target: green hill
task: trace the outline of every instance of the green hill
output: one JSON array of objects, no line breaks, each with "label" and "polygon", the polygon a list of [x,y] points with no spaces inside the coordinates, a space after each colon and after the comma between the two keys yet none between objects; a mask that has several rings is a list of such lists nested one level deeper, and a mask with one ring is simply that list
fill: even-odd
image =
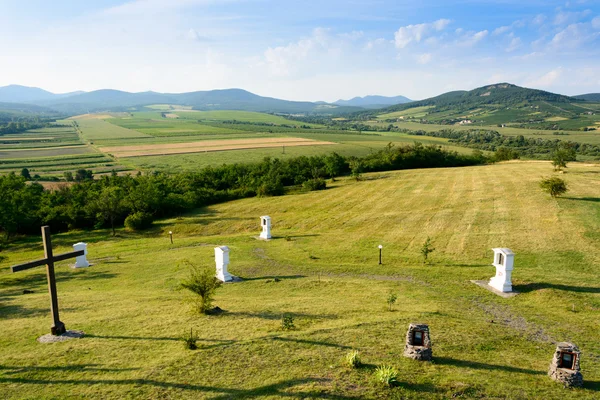
[{"label": "green hill", "polygon": [[[597,211],[600,183],[597,167],[574,164],[566,176],[571,190],[566,198],[553,199],[537,188],[540,177],[552,173],[551,164],[518,162],[476,167],[398,171],[366,175],[364,180],[339,179],[328,190],[288,196],[245,199],[213,206],[185,216],[162,221],[146,234],[120,230],[115,238],[106,230],[77,231],[52,235],[56,255],[71,250],[75,242],[86,241],[91,268],[71,269],[72,259],[55,264],[61,317],[68,329],[85,331],[85,338],[43,345],[35,340],[50,330],[49,302],[44,267],[12,274],[7,266],[40,258],[43,253],[39,237],[22,238],[0,253],[0,383],[3,399],[89,398],[104,399],[231,399],[453,399],[597,399],[600,388],[599,282],[598,277],[600,215]],[[186,260],[214,271],[214,249],[219,244],[231,248],[229,271],[244,281],[227,284],[217,290],[214,305],[226,311],[220,316],[195,315],[189,294],[177,288],[189,274]],[[546,376],[557,342],[570,340],[580,347],[584,388],[568,390]],[[494,273],[491,247],[509,246],[516,254],[513,284],[519,295],[506,300],[469,282],[474,279],[488,280]],[[418,362],[402,356],[408,323],[428,323],[433,343],[433,362]],[[374,376],[376,366],[391,365],[398,371],[398,386],[386,389]],[[257,241],[260,214],[273,217],[273,241]],[[424,264],[419,252],[428,235],[434,242],[431,264]],[[351,350],[358,350],[364,366],[350,369],[342,360]],[[180,338],[191,330],[198,335],[198,350],[186,350]],[[282,330],[282,314],[292,315],[295,329]],[[386,301],[390,294],[399,296],[391,312]],[[378,244],[383,244],[383,265],[378,265]],[[173,231],[173,245],[167,232]]]},{"label": "green hill", "polygon": [[[543,129],[585,129],[593,126],[598,119],[594,116],[598,109],[584,100],[539,90],[520,87],[509,83],[500,83],[482,87],[469,91],[454,91],[424,100],[389,107],[379,110],[376,114],[379,119],[394,119],[413,120],[425,123],[452,124],[505,125]],[[411,111],[417,107],[422,107],[418,111],[427,110],[416,114]]]},{"label": "green hill", "polygon": [[588,93],[590,94],[585,94],[581,95],[573,96],[574,98],[586,101],[595,102],[600,102],[600,93]]}]

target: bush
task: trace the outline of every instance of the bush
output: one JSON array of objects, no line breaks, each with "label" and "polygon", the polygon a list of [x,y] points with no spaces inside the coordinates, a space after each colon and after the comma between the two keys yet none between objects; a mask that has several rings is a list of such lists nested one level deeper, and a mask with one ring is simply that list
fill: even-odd
[{"label": "bush", "polygon": [[151,214],[143,212],[136,212],[131,214],[125,219],[124,223],[127,228],[131,230],[136,231],[143,230],[148,228],[152,225],[153,221],[153,217]]},{"label": "bush", "polygon": [[397,384],[397,380],[398,374],[395,368],[391,366],[383,365],[376,368],[375,374],[376,378],[380,383],[390,387]]},{"label": "bush", "polygon": [[303,185],[304,188],[310,191],[322,190],[326,189],[326,182],[324,179],[320,178],[315,178],[317,179],[311,179],[304,182]]},{"label": "bush", "polygon": [[190,267],[190,273],[189,278],[181,283],[180,287],[188,290],[197,295],[196,301],[196,305],[198,312],[207,314],[211,307],[214,294],[216,290],[222,283],[214,276],[214,269],[198,267],[188,262],[186,262]]},{"label": "bush", "polygon": [[426,241],[423,244],[421,249],[421,253],[423,257],[423,261],[425,264],[428,260],[429,254],[436,250],[432,247],[431,242],[431,238],[427,237]]},{"label": "bush", "polygon": [[569,190],[565,181],[557,177],[551,177],[544,179],[539,183],[542,190],[550,194],[554,198],[563,194]]},{"label": "bush", "polygon": [[193,331],[191,327],[189,335],[187,333],[183,335],[182,339],[184,343],[184,347],[187,349],[191,350],[195,350],[198,348],[197,343],[197,342],[199,338],[197,334],[193,333]]},{"label": "bush", "polygon": [[362,363],[361,362],[358,350],[356,350],[349,352],[345,357],[345,364],[351,368],[356,368],[360,367]]},{"label": "bush", "polygon": [[395,293],[391,292],[390,292],[388,296],[387,301],[389,307],[389,311],[392,311],[392,307],[394,303],[395,303],[397,299],[397,295]]},{"label": "bush", "polygon": [[295,329],[294,320],[293,316],[290,314],[284,314],[282,317],[281,326],[282,330],[291,330]]}]

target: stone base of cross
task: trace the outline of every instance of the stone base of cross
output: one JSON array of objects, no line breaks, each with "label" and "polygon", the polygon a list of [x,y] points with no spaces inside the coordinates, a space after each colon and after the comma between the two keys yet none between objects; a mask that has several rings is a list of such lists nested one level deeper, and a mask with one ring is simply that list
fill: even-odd
[{"label": "stone base of cross", "polygon": [[66,332],[66,328],[63,322],[60,321],[59,316],[58,302],[55,276],[54,269],[54,263],[60,261],[85,255],[85,250],[79,250],[54,256],[52,250],[50,231],[50,226],[44,226],[41,228],[45,254],[45,258],[27,263],[16,265],[11,267],[12,273],[30,269],[42,265],[46,265],[48,287],[51,300],[51,310],[53,318],[53,324],[51,327],[51,335],[60,335]]}]

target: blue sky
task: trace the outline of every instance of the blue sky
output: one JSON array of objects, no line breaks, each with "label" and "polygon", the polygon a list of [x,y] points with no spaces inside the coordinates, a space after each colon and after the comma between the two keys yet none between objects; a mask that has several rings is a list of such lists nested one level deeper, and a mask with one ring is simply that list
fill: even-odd
[{"label": "blue sky", "polygon": [[417,100],[451,90],[466,89],[503,81],[570,95],[600,91],[600,0],[552,1],[504,0],[410,1],[312,0],[298,1],[244,0],[106,0],[92,1],[0,0],[0,85],[17,84],[40,87],[55,92],[109,88],[133,91],[179,92],[237,87],[262,95],[295,100],[334,100],[370,94],[404,95]]}]

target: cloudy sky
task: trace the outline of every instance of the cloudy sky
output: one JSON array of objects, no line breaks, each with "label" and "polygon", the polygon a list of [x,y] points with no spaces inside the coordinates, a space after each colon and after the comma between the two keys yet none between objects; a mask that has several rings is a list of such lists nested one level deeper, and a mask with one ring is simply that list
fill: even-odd
[{"label": "cloudy sky", "polygon": [[133,91],[179,92],[238,87],[262,95],[295,100],[333,100],[371,94],[408,96],[414,100],[457,89],[470,89],[490,83],[505,82],[572,95],[600,91],[600,0],[555,1],[551,0],[371,0],[308,0],[298,1],[276,0],[89,0],[0,0],[0,85],[17,84],[40,87],[55,92],[109,88]]}]

